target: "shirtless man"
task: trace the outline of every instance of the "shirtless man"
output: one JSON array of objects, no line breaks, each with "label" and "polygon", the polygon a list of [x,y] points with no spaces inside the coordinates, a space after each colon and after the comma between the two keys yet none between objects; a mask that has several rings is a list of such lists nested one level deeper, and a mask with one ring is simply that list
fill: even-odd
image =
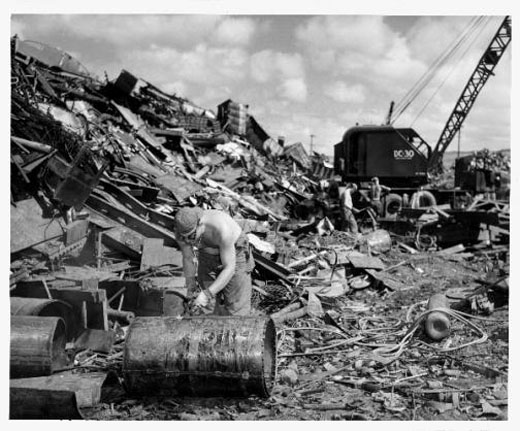
[{"label": "shirtless man", "polygon": [[[251,294],[252,290],[251,273],[254,267],[254,262],[247,237],[236,221],[225,212],[216,210],[203,210],[197,207],[186,207],[181,209],[176,213],[174,230],[183,258],[183,268],[189,297],[194,295],[198,281],[202,290],[195,299],[194,306],[207,307],[215,300],[214,313],[218,315],[249,315],[251,311]],[[197,270],[194,262],[195,254],[195,247],[197,251],[198,263]]]},{"label": "shirtless man", "polygon": [[370,192],[370,198],[372,207],[376,212],[378,216],[383,216],[383,207],[381,199],[383,193],[387,193],[392,190],[388,187],[379,184],[379,177],[373,177],[371,181]]}]

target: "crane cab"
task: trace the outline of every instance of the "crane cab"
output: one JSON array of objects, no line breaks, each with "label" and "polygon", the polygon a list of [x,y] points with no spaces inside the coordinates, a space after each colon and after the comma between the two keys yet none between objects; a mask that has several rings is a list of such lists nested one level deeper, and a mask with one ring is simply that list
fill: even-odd
[{"label": "crane cab", "polygon": [[372,177],[377,176],[383,184],[392,187],[417,187],[427,184],[427,172],[428,162],[431,152],[430,146],[411,128],[395,128],[391,126],[355,126],[346,131],[341,142],[334,146],[334,172],[342,177],[343,181],[352,182],[360,182],[369,181]]}]

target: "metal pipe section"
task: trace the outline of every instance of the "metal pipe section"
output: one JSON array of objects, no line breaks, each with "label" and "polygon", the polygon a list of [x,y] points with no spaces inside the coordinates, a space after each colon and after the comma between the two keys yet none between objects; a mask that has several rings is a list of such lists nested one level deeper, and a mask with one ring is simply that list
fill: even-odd
[{"label": "metal pipe section", "polygon": [[10,355],[10,378],[31,377],[49,375],[58,369],[65,367],[69,361],[65,351],[66,339],[66,330],[64,320],[58,317],[18,316],[11,316]]},{"label": "metal pipe section", "polygon": [[10,315],[22,316],[59,317],[63,319],[67,335],[67,341],[70,341],[77,334],[79,323],[77,318],[73,312],[71,305],[61,300],[36,298],[16,297],[10,297]]}]

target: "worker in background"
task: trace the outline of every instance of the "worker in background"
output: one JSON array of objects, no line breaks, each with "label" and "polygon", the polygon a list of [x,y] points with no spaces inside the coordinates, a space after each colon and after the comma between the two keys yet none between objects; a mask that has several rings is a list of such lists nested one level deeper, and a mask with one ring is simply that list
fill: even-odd
[{"label": "worker in background", "polygon": [[341,178],[339,175],[335,175],[337,176],[334,176],[330,179],[327,191],[329,198],[334,200],[339,199],[340,196],[339,185],[341,182]]},{"label": "worker in background", "polygon": [[[249,315],[251,311],[251,300],[252,286],[251,273],[254,267],[254,261],[247,236],[237,222],[228,213],[217,210],[204,210],[198,207],[185,207],[176,212],[174,230],[182,254],[184,274],[188,291],[188,298],[194,298],[193,305],[207,309],[218,315]],[[202,290],[197,294],[197,280]],[[198,260],[198,269],[195,264],[195,252]]]},{"label": "worker in background", "polygon": [[356,234],[358,233],[358,228],[356,220],[354,214],[354,210],[352,198],[352,194],[357,190],[357,185],[353,183],[351,185],[350,182],[340,196],[340,206],[342,223],[341,230]]},{"label": "worker in background", "polygon": [[372,209],[373,208],[378,216],[383,216],[383,206],[381,200],[382,194],[390,191],[390,188],[379,184],[379,177],[372,177],[371,182],[369,193],[369,197],[371,202]]},{"label": "worker in background", "polygon": [[475,168],[475,192],[478,194],[485,194],[487,186],[486,179],[484,160],[482,157],[476,157]]}]

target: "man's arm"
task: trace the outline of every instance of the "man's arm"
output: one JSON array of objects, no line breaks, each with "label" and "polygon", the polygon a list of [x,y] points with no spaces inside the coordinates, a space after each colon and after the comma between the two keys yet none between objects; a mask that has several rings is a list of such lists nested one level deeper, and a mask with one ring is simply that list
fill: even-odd
[{"label": "man's arm", "polygon": [[177,240],[181,253],[182,253],[183,271],[188,292],[188,296],[195,291],[196,287],[196,269],[194,261],[194,252],[192,246],[179,240]]},{"label": "man's arm", "polygon": [[222,264],[222,269],[212,284],[208,288],[211,294],[215,295],[223,289],[229,282],[234,275],[236,264],[236,254],[234,242],[230,234],[229,236],[221,240],[220,251],[220,257]]}]

